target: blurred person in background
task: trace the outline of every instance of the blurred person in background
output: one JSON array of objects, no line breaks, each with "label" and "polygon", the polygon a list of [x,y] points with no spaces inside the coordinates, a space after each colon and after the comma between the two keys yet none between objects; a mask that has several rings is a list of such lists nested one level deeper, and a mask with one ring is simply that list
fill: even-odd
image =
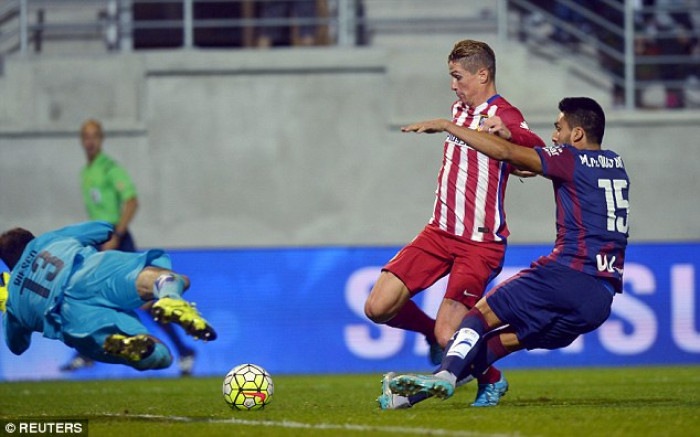
[{"label": "blurred person in background", "polygon": [[[312,46],[316,44],[316,25],[301,24],[301,25],[290,27],[286,25],[281,25],[265,26],[260,29],[257,41],[257,46],[261,48],[290,45],[299,46]],[[264,0],[258,3],[258,16],[262,19],[282,19],[286,18],[299,19],[317,18],[317,4],[316,0],[296,0],[276,1]]]},{"label": "blurred person in background", "polygon": [[87,165],[82,169],[80,177],[83,198],[89,220],[104,220],[114,225],[115,229],[111,239],[102,245],[101,250],[119,250],[133,253],[136,249],[133,238],[128,228],[138,208],[138,201],[136,189],[129,175],[125,169],[102,151],[102,145],[104,137],[103,130],[100,122],[91,118],[82,124],[81,131],[81,142],[87,158]]}]

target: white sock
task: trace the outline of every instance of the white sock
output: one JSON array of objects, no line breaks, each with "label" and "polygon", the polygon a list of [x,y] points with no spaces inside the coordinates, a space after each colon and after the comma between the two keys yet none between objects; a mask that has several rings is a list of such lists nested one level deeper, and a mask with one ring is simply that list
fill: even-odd
[{"label": "white sock", "polygon": [[434,375],[435,377],[448,381],[452,386],[456,386],[457,381],[457,377],[453,374],[450,372],[446,370],[442,370]]},{"label": "white sock", "polygon": [[168,297],[175,299],[181,299],[185,284],[183,279],[178,275],[170,273],[164,273],[157,278],[153,286],[153,293],[155,298],[158,299]]},{"label": "white sock", "polygon": [[472,375],[469,375],[457,381],[455,387],[459,387],[468,383],[475,379],[476,378]]},{"label": "white sock", "polygon": [[395,394],[392,394],[394,407],[397,409],[401,409],[410,407],[411,405],[408,397]]}]

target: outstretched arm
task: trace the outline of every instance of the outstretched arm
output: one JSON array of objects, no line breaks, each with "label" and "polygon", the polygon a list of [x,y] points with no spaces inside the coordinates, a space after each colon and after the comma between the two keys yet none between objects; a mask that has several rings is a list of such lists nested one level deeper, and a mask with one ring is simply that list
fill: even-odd
[{"label": "outstretched arm", "polygon": [[466,142],[469,146],[493,159],[508,162],[523,170],[528,170],[540,174],[542,173],[542,165],[539,156],[535,150],[514,144],[496,135],[491,135],[485,132],[480,132],[457,125],[448,120],[442,119],[436,119],[416,123],[402,128],[402,132],[431,133],[436,133],[445,131]]}]

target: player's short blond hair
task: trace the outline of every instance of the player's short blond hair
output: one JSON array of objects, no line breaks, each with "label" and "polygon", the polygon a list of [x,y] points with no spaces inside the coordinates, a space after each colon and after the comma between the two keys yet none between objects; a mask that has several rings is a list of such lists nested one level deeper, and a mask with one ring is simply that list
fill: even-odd
[{"label": "player's short blond hair", "polygon": [[474,74],[479,70],[483,68],[487,69],[491,82],[495,81],[496,69],[495,54],[491,47],[487,44],[483,42],[474,40],[463,40],[456,43],[448,57],[448,61],[460,63],[467,71]]},{"label": "player's short blond hair", "polygon": [[85,131],[88,127],[92,127],[96,128],[99,133],[100,137],[104,137],[103,129],[101,124],[98,120],[94,119],[88,119],[82,124],[81,129],[81,137],[85,132]]}]

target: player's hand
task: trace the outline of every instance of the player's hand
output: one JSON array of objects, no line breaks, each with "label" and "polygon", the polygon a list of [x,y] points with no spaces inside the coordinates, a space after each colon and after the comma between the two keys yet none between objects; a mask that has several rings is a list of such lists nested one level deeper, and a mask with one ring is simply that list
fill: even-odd
[{"label": "player's hand", "polygon": [[512,136],[511,132],[506,126],[501,118],[497,116],[486,118],[478,130],[491,134],[495,134],[506,140],[510,140]]},{"label": "player's hand", "polygon": [[115,234],[113,234],[110,240],[109,240],[102,245],[100,249],[103,251],[108,250],[116,250],[119,246],[120,241],[118,236]]},{"label": "player's hand", "polygon": [[436,119],[432,120],[423,121],[406,126],[402,127],[400,131],[404,132],[429,133],[436,133],[445,131],[450,122],[450,121],[443,119]]},{"label": "player's hand", "polygon": [[525,178],[529,178],[534,177],[538,175],[537,173],[531,171],[525,170],[513,169],[512,174],[518,177]]}]

